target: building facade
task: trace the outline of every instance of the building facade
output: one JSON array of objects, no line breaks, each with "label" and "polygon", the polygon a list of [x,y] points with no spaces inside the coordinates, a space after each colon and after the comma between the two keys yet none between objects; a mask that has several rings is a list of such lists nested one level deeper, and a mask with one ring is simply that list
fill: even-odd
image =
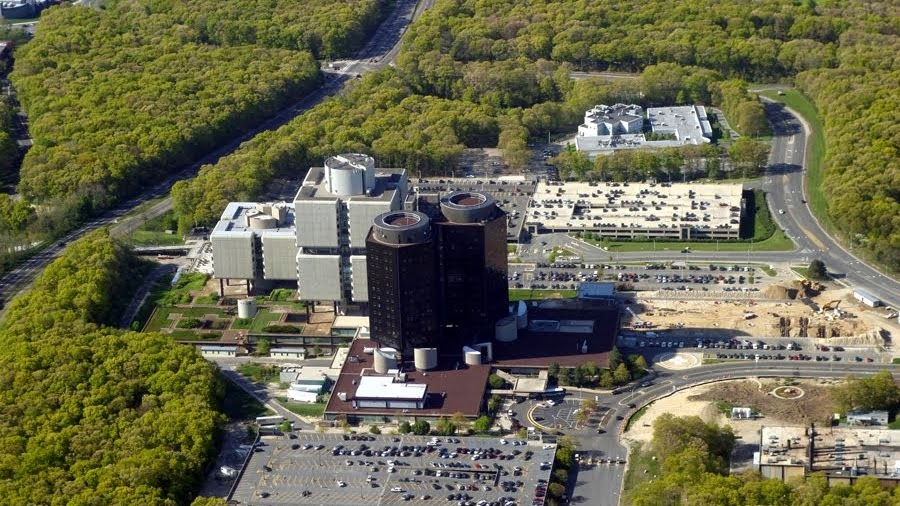
[{"label": "building facade", "polygon": [[377,170],[373,157],[361,154],[343,154],[326,159],[324,167],[314,167],[310,169],[294,199],[296,215],[296,243],[299,248],[296,257],[296,270],[299,298],[306,300],[333,301],[341,312],[352,305],[358,305],[368,302],[368,289],[365,242],[375,217],[386,212],[401,209],[407,190],[406,172],[402,169],[390,171]]},{"label": "building facade", "polygon": [[578,137],[603,137],[627,134],[636,134],[641,132],[643,127],[643,111],[640,106],[633,104],[616,104],[612,106],[598,105],[591,109],[586,111],[583,124],[578,127]]},{"label": "building facade", "polygon": [[435,247],[430,219],[424,213],[409,211],[396,211],[379,215],[375,220],[366,242],[368,276],[370,333],[380,343],[398,350],[405,355],[411,355],[414,348],[437,346],[439,338],[436,264]]},{"label": "building facade", "polygon": [[497,206],[493,196],[480,192],[453,192],[441,198],[440,209],[443,219],[435,224],[437,241],[438,285],[444,343],[468,344],[480,333],[492,334],[494,322],[508,314],[508,303],[506,231],[506,214]]}]

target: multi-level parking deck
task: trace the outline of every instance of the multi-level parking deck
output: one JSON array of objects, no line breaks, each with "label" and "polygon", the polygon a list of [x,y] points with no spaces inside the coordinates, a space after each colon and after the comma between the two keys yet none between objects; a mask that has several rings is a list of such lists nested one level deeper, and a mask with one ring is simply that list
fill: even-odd
[{"label": "multi-level parking deck", "polygon": [[590,231],[599,233],[603,237],[626,239],[738,239],[740,231],[740,220],[743,208],[741,185],[715,184],[644,183],[540,182],[537,187],[526,214],[526,224],[536,232],[567,232]]}]

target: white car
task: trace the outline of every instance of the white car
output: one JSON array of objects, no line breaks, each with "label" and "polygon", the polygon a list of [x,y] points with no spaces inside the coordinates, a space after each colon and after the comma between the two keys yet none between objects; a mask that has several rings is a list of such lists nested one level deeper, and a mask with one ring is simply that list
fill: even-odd
[{"label": "white car", "polygon": [[778,213],[782,215],[786,213],[785,212],[783,209],[779,209],[778,212]]},{"label": "white car", "polygon": [[337,486],[340,487],[345,487],[346,485],[347,484],[343,481],[337,481]]},{"label": "white car", "polygon": [[501,445],[506,445],[507,443],[508,442],[504,439],[500,439],[499,441]]},{"label": "white car", "polygon": [[395,492],[398,493],[403,492],[403,489],[400,487],[395,486],[395,487],[390,488],[391,492]]}]

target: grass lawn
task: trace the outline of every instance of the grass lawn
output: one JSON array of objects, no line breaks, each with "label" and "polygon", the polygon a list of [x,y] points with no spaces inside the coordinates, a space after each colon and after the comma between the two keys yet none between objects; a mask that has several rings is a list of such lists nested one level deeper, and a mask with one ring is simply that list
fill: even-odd
[{"label": "grass lawn", "polygon": [[286,398],[278,398],[279,402],[287,409],[301,416],[320,418],[323,415],[326,404],[324,403],[313,403],[313,404],[288,401]]},{"label": "grass lawn", "polygon": [[274,313],[265,308],[260,308],[250,327],[250,332],[263,332],[264,328],[279,321],[282,317],[282,313]]},{"label": "grass lawn", "polygon": [[623,490],[625,494],[635,490],[645,483],[660,476],[660,464],[649,451],[645,451],[642,444],[638,443],[632,446],[629,457],[628,469],[625,474]]},{"label": "grass lawn", "polygon": [[828,231],[834,227],[827,213],[826,199],[821,189],[824,177],[824,169],[823,165],[825,152],[824,130],[815,107],[807,97],[798,91],[794,90],[784,91],[784,95],[780,95],[774,90],[760,92],[759,94],[776,102],[782,103],[799,113],[803,117],[813,130],[808,137],[806,186],[807,196],[812,211]]},{"label": "grass lawn", "polygon": [[606,244],[610,253],[623,252],[658,251],[670,251],[681,252],[684,248],[688,248],[692,251],[725,251],[734,252],[757,251],[792,251],[796,246],[782,231],[778,230],[769,238],[760,242],[732,242],[722,241],[718,243],[706,241],[683,242],[671,241],[655,241],[655,247],[653,242],[633,241],[611,241]]},{"label": "grass lawn", "polygon": [[804,278],[809,278],[809,270],[808,266],[792,266],[791,269],[793,271],[801,276],[806,277]]},{"label": "grass lawn", "polygon": [[183,238],[176,234],[169,234],[159,231],[137,230],[125,237],[125,241],[130,244],[140,246],[171,246],[183,244],[184,242]]},{"label": "grass lawn", "polygon": [[626,433],[630,429],[632,425],[638,421],[646,412],[649,406],[644,406],[637,410],[634,414],[628,421],[625,428]]},{"label": "grass lawn", "polygon": [[577,290],[543,290],[521,289],[510,289],[508,292],[510,300],[534,300],[557,299],[564,299],[575,298],[577,294]]},{"label": "grass lawn", "polygon": [[182,330],[175,330],[168,334],[172,339],[190,341],[217,341],[221,339],[222,333],[213,331],[204,331]]},{"label": "grass lawn", "polygon": [[198,296],[194,298],[194,304],[203,304],[214,305],[218,303],[219,299],[218,295],[214,293],[210,293],[210,294]]},{"label": "grass lawn", "polygon": [[246,392],[228,380],[223,381],[225,389],[225,394],[222,404],[223,411],[230,419],[239,420],[253,420],[259,416],[267,416],[275,414]]},{"label": "grass lawn", "polygon": [[234,329],[243,330],[250,329],[253,321],[253,319],[249,318],[236,318],[232,321],[231,328]]},{"label": "grass lawn", "polygon": [[242,364],[237,368],[237,372],[251,379],[252,381],[263,384],[278,381],[281,368],[277,366],[265,366],[258,363],[251,362]]},{"label": "grass lawn", "polygon": [[768,265],[761,265],[760,268],[767,275],[771,277],[773,277],[777,275],[777,271],[770,266]]},{"label": "grass lawn", "polygon": [[173,321],[168,318],[170,314],[180,314],[185,318],[201,318],[205,315],[210,314],[214,314],[221,318],[226,318],[225,314],[222,310],[214,308],[189,308],[167,307],[158,307],[156,311],[152,316],[145,329],[146,331],[151,332],[158,331],[163,328],[172,328],[171,322]]}]

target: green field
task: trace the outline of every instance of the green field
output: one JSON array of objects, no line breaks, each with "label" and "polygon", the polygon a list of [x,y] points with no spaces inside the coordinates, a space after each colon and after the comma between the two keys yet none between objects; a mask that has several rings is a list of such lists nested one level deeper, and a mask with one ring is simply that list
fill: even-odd
[{"label": "green field", "polygon": [[825,153],[824,131],[815,107],[807,97],[798,91],[794,90],[785,91],[783,95],[779,95],[775,90],[760,92],[760,95],[780,103],[784,104],[798,113],[806,120],[812,130],[807,140],[806,173],[806,194],[811,209],[822,225],[828,230],[832,230],[833,226],[827,211],[827,203],[822,188],[824,177],[824,169],[823,165]]},{"label": "green field", "polygon": [[718,242],[700,241],[687,242],[665,241],[648,242],[644,241],[611,241],[604,243],[611,255],[618,252],[667,251],[680,252],[687,247],[692,251],[727,251],[731,252],[770,251],[792,251],[796,246],[780,229],[767,239],[760,242],[734,242],[722,241]]},{"label": "green field", "polygon": [[509,289],[509,300],[513,301],[520,300],[534,300],[557,299],[562,299],[575,298],[578,292],[574,290],[553,290]]},{"label": "green field", "polygon": [[280,404],[289,410],[301,416],[320,418],[323,415],[326,404],[324,403],[316,403],[312,404],[288,401],[286,398],[278,398]]},{"label": "green field", "polygon": [[656,478],[660,475],[660,464],[649,451],[645,451],[640,443],[636,443],[630,450],[628,466],[625,476],[623,490],[626,494],[630,491],[637,489],[640,485]]},{"label": "green field", "polygon": [[281,368],[277,366],[265,366],[258,363],[251,362],[249,363],[243,363],[237,367],[237,372],[257,383],[263,384],[273,382],[277,382],[280,374]]},{"label": "green field", "polygon": [[169,314],[180,314],[186,318],[201,318],[208,314],[213,314],[221,318],[226,318],[225,312],[215,308],[190,308],[168,307],[158,307],[147,324],[144,330],[148,332],[155,332],[165,328],[172,328],[174,320],[169,319]]},{"label": "green field", "polygon": [[277,322],[281,319],[282,315],[281,313],[274,313],[265,308],[260,308],[250,328],[250,332],[262,332],[265,327]]}]

